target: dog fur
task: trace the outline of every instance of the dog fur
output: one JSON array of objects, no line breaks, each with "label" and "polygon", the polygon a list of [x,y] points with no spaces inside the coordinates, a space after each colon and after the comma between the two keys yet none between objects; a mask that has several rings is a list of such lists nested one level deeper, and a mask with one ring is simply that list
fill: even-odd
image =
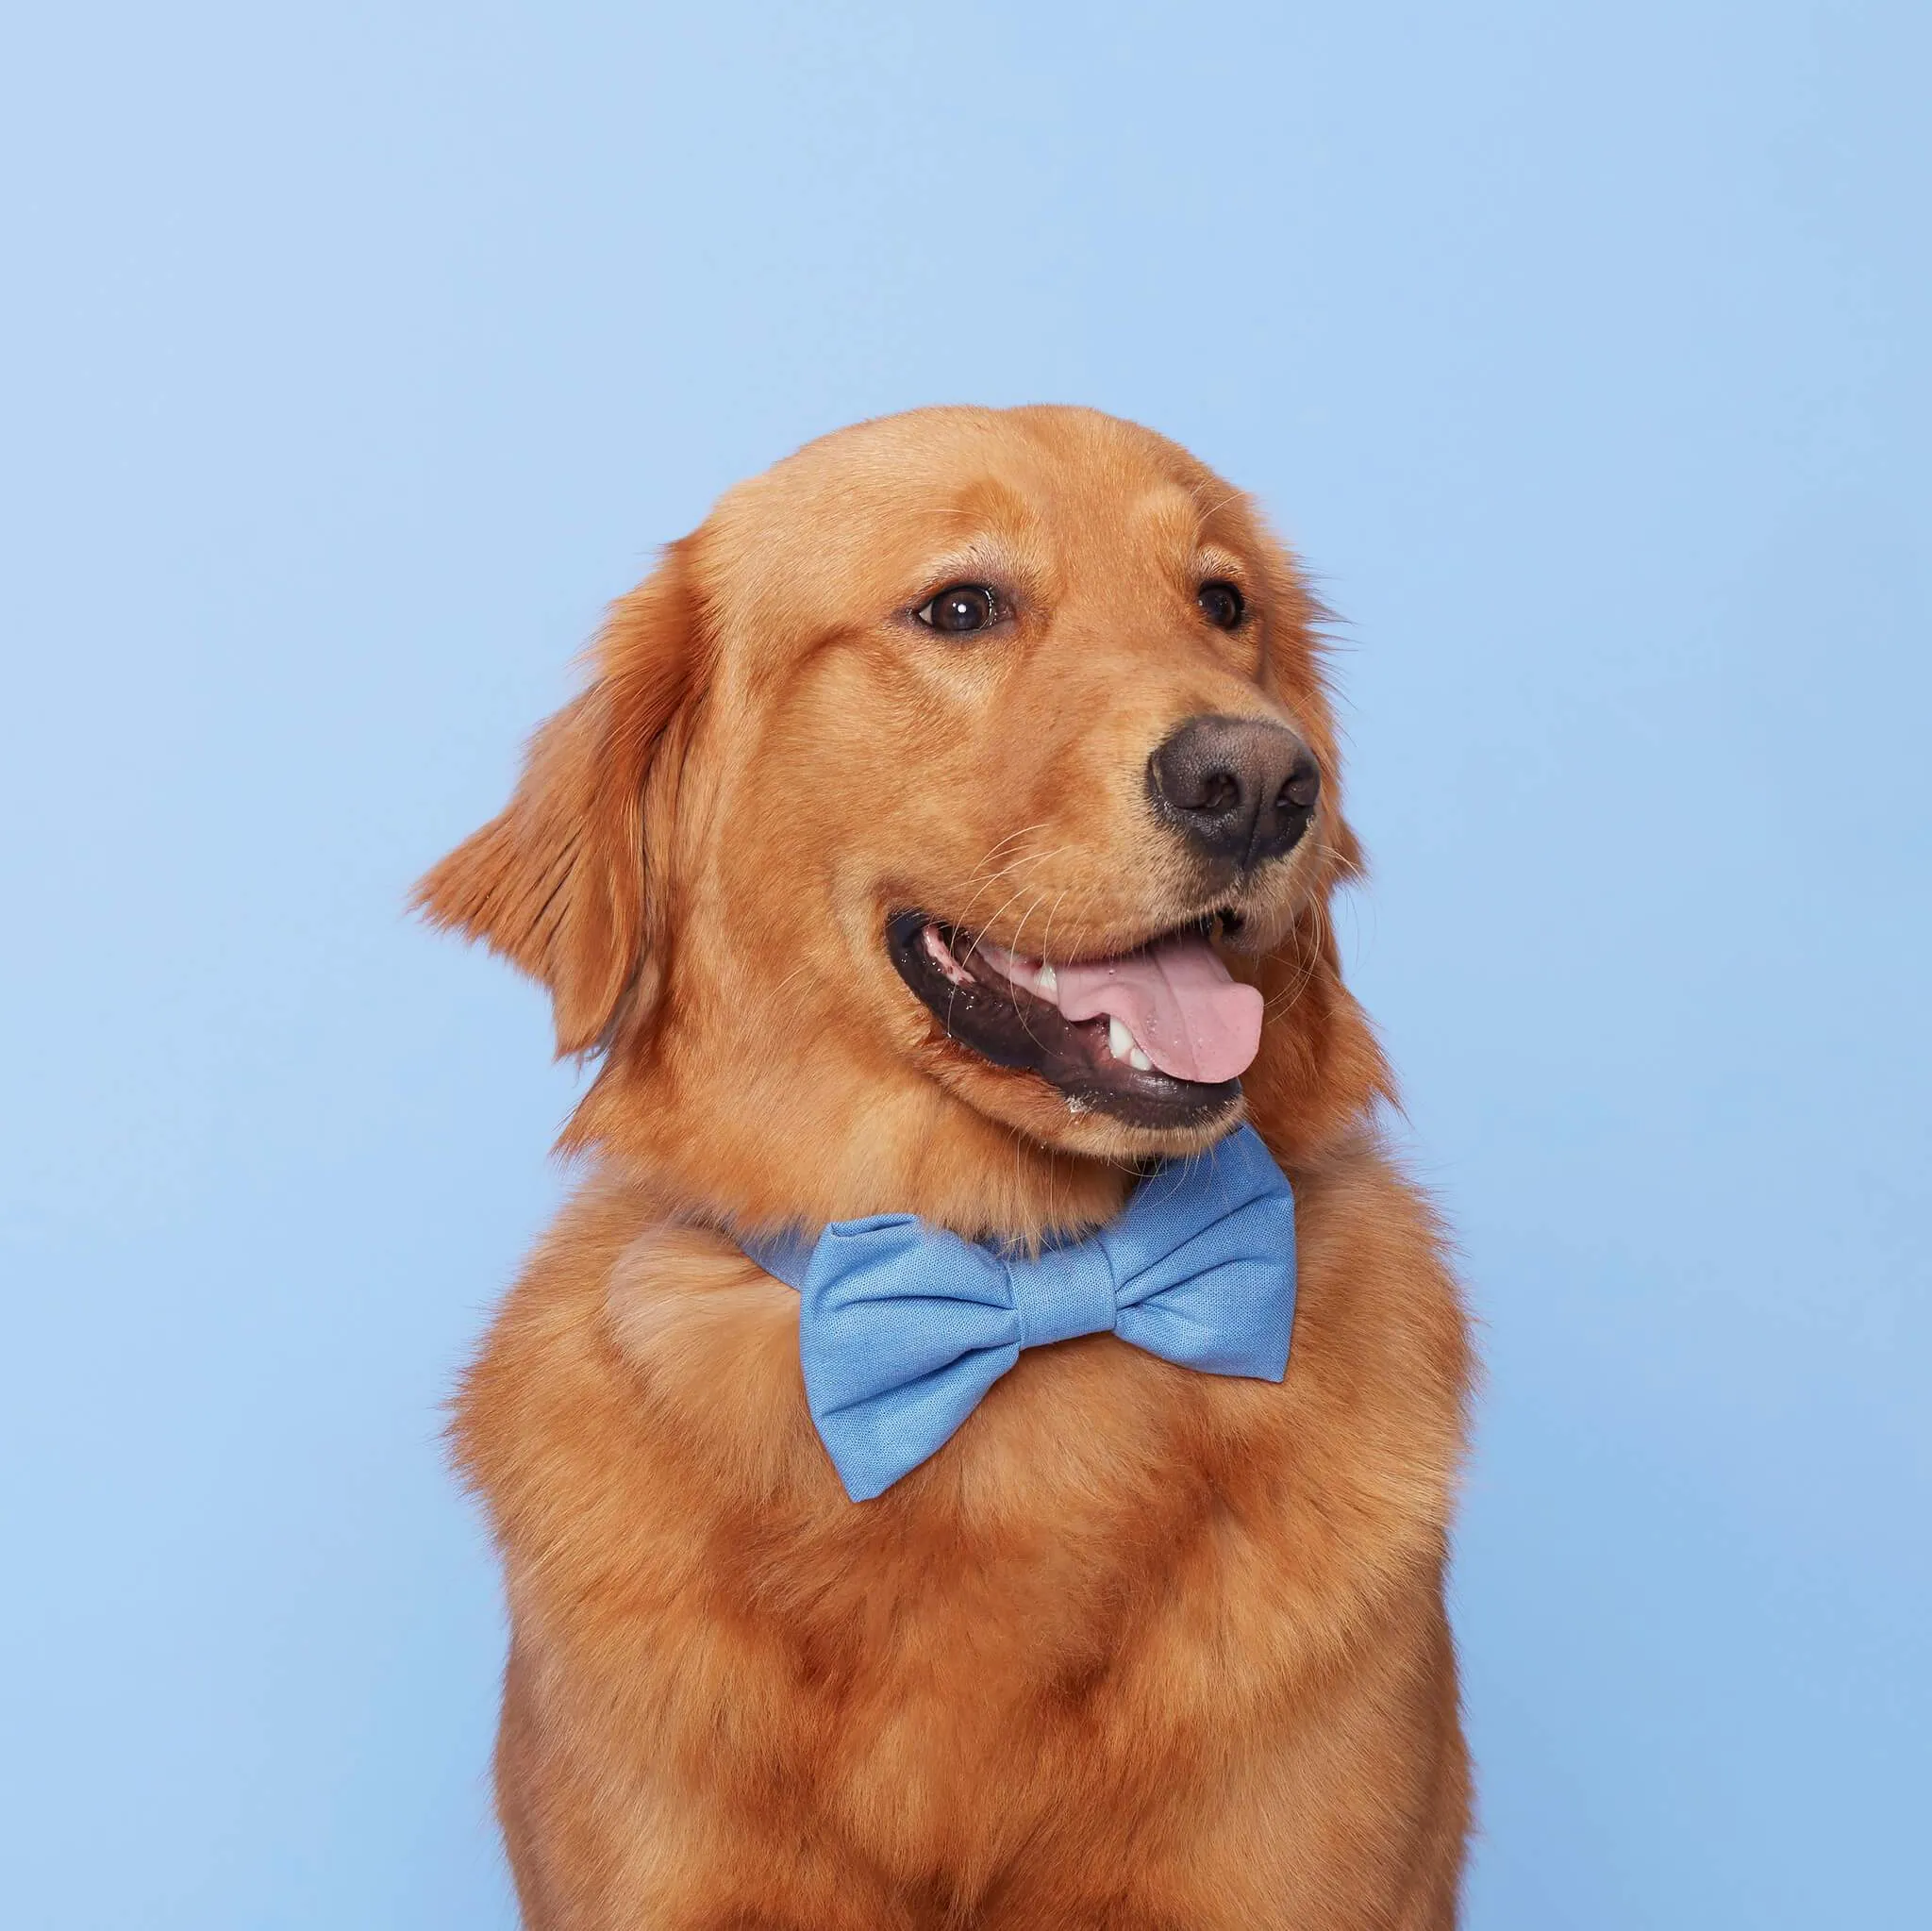
[{"label": "dog fur", "polygon": [[[513,1630],[496,1769],[500,1814],[531,1931],[1437,1931],[1453,1924],[1471,1801],[1442,1573],[1470,1369],[1465,1323],[1433,1215],[1377,1139],[1390,1073],[1339,969],[1326,904],[1359,858],[1343,816],[1314,597],[1247,501],[1169,441],[1085,409],[924,410],[839,432],[732,491],[609,616],[584,691],[538,735],[511,805],[423,880],[428,916],[488,943],[550,989],[559,1052],[598,1055],[599,1073],[563,1136],[587,1176],[505,1305],[460,1393],[454,1440],[502,1549]],[[1049,959],[1108,956],[1203,912],[1204,878],[1145,802],[1148,754],[1181,719],[1207,711],[1291,723],[1322,766],[1321,808],[1295,851],[1241,882],[1227,963],[1269,1002],[1244,1107],[1296,1188],[1300,1290],[1284,1385],[1187,1373],[1104,1335],[1027,1351],[940,1454],[872,1503],[845,1499],[805,1409],[794,1296],[742,1256],[730,1232],[908,1210],[967,1234],[1035,1240],[1116,1212],[1139,1161],[1206,1145],[1230,1126],[1132,1127],[950,1040],[891,967],[880,936],[892,911],[915,905]],[[1015,614],[997,637],[935,638],[910,613],[959,579],[1007,586]],[[1205,577],[1236,583],[1249,614],[1231,634],[1204,624],[1193,598]]]}]

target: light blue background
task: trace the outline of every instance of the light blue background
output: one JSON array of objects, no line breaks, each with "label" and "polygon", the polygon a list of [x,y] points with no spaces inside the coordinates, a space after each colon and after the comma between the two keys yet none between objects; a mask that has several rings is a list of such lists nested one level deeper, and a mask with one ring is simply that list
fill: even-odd
[{"label": "light blue background", "polygon": [[1469,1921],[1483,1931],[1880,1925],[1923,1922],[1927,1768],[1927,620],[1926,12],[1902,4],[517,8],[42,8],[8,28],[0,123],[8,209],[4,356],[0,1259],[6,1282],[0,1868],[21,1930],[507,1925],[485,1775],[502,1632],[487,1553],[439,1457],[439,1402],[561,1184],[544,1153],[571,1096],[535,992],[401,920],[411,876],[493,808],[599,610],[729,482],[847,419],[930,400],[1081,400],[1159,425],[1264,498],[1343,613],[1354,808],[1377,865],[1350,938],[1353,971],[1405,1074],[1420,1164],[1458,1223],[1491,1368],[1456,1590],[1486,1821]]}]

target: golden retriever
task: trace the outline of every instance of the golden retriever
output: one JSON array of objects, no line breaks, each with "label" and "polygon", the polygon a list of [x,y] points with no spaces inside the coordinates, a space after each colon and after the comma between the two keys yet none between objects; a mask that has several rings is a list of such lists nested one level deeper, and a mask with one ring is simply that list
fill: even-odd
[{"label": "golden retriever", "polygon": [[[599,1072],[563,1135],[589,1173],[503,1308],[460,1392],[454,1440],[500,1543],[513,1628],[497,1760],[498,1808],[532,1931],[871,1931],[920,1927],[1421,1931],[1453,1924],[1471,1801],[1442,1573],[1470,1369],[1465,1323],[1431,1213],[1376,1137],[1389,1070],[1340,973],[1326,904],[1359,857],[1344,818],[1313,595],[1247,499],[1168,440],[1095,411],[926,409],[835,433],[734,490],[608,617],[585,691],[537,735],[514,799],[418,887],[430,919],[487,942],[550,990],[560,1053],[598,1056]],[[873,1501],[848,1501],[807,1413],[796,1295],[748,1258],[733,1235],[902,1212],[970,1237],[1032,1243],[1107,1222],[1153,1159],[1200,1151],[1248,1121],[1294,1185],[1299,1294],[1284,1383],[1191,1372],[1102,1334],[1029,1349],[938,1454]],[[1051,995],[1055,980],[1166,951],[1208,986],[1202,1011],[1264,1010],[1258,1039],[1211,1040],[1195,1056]]]}]

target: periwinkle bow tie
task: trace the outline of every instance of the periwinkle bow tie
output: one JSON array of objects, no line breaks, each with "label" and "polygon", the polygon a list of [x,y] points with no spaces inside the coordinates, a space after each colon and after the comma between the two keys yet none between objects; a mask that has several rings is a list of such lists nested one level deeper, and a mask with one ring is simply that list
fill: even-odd
[{"label": "periwinkle bow tie", "polygon": [[1200,1156],[1166,1163],[1142,1181],[1114,1222],[1031,1258],[968,1240],[903,1214],[831,1223],[816,1238],[745,1239],[746,1254],[801,1292],[800,1352],[810,1414],[848,1494],[855,1502],[874,1498],[941,1449],[1024,1348],[1107,1331],[1172,1362],[1210,1373],[1279,1381],[1285,1376],[1294,1303],[1295,1259],[1292,1190],[1257,1135],[1246,1127]]}]

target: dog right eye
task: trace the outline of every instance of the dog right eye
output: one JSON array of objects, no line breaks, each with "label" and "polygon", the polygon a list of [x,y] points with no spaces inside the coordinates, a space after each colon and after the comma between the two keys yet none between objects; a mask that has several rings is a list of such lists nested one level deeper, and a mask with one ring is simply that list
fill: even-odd
[{"label": "dog right eye", "polygon": [[947,634],[964,634],[986,628],[997,622],[1002,613],[996,593],[990,587],[961,584],[942,591],[913,613],[917,620],[934,630]]}]

